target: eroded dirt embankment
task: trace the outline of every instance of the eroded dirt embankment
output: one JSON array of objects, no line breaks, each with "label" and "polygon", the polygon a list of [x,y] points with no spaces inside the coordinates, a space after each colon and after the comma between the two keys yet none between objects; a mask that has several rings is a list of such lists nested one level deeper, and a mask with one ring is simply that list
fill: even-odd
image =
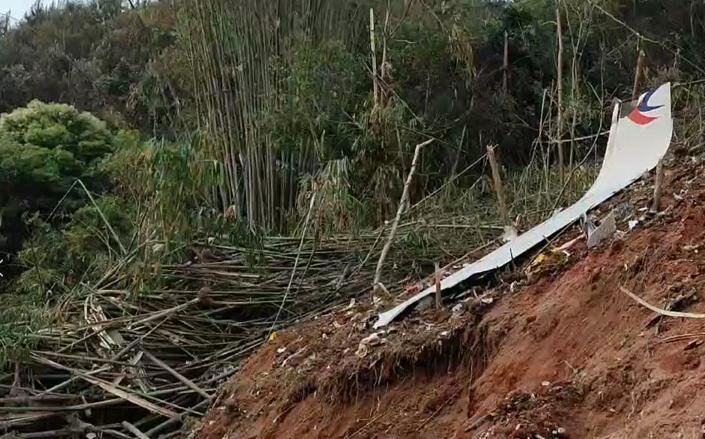
[{"label": "eroded dirt embankment", "polygon": [[[659,318],[619,290],[622,285],[656,306],[705,313],[705,177],[701,166],[689,166],[669,172],[665,212],[599,248],[588,252],[582,240],[571,247],[569,261],[557,270],[537,274],[512,285],[502,285],[471,302],[460,312],[438,313],[432,310],[408,317],[377,334],[370,327],[375,311],[364,303],[283,332],[248,361],[222,394],[196,436],[204,439],[277,438],[560,438],[702,438],[705,419],[705,344],[705,319]],[[627,202],[638,208],[648,204],[649,185],[643,185],[616,199],[611,205]],[[564,243],[579,234],[575,229],[564,235]]]}]

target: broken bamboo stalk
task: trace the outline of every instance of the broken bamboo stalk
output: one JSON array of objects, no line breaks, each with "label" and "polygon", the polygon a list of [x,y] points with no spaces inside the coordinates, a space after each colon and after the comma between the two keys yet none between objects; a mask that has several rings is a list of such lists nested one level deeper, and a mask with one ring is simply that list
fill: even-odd
[{"label": "broken bamboo stalk", "polygon": [[[147,431],[146,433],[148,436],[152,436],[156,435],[163,430],[180,422],[180,419],[168,419]],[[193,409],[198,409],[202,407],[206,407],[211,402],[207,400],[203,400],[197,404],[193,406]]]},{"label": "broken bamboo stalk", "polygon": [[556,35],[558,48],[557,57],[557,133],[556,137],[557,141],[560,179],[561,185],[564,183],[565,175],[565,165],[563,143],[561,142],[562,136],[562,117],[563,85],[562,87],[563,77],[562,67],[563,65],[563,52],[562,29],[560,7],[560,0],[556,0],[556,22],[557,28]]},{"label": "broken bamboo stalk", "polygon": [[508,33],[505,29],[504,36],[504,42],[503,65],[502,69],[503,71],[503,91],[505,95],[508,93],[508,81],[509,59],[508,37]]},{"label": "broken bamboo stalk", "polygon": [[135,394],[124,391],[109,383],[93,378],[86,374],[77,370],[62,365],[53,361],[33,354],[33,359],[39,363],[55,368],[69,371],[94,386],[99,387],[105,391],[123,400],[127,401],[148,411],[168,418],[180,418],[177,413],[165,408],[152,403]]},{"label": "broken bamboo stalk", "polygon": [[129,326],[133,328],[139,325],[143,325],[157,319],[175,314],[184,310],[195,304],[199,303],[201,300],[201,298],[197,298],[191,300],[187,302],[152,314],[136,322],[130,323]]},{"label": "broken bamboo stalk", "polygon": [[410,184],[413,179],[422,148],[432,143],[436,139],[430,139],[422,143],[421,143],[416,146],[410,170],[407,177],[397,211],[389,235],[380,255],[375,272],[373,283],[373,292],[376,292],[380,290],[379,286],[384,262],[390,249],[398,227],[401,216],[408,201]]},{"label": "broken bamboo stalk", "polygon": [[111,235],[118,245],[123,256],[127,255],[128,253],[126,249],[123,245],[119,237],[115,231],[94,199],[90,192],[82,181],[83,180],[78,179],[77,181],[81,186],[91,202],[95,208],[100,217],[108,229]]},{"label": "broken bamboo stalk", "polygon": [[651,212],[656,213],[660,211],[661,205],[661,200],[663,188],[664,178],[663,160],[659,160],[656,169],[653,200],[651,208]]},{"label": "broken bamboo stalk", "polygon": [[139,396],[133,393],[127,392],[109,383],[101,381],[91,378],[86,375],[81,375],[81,378],[93,385],[99,387],[105,391],[115,396],[142,408],[150,412],[169,418],[179,418],[179,415],[175,412],[150,402]]},{"label": "broken bamboo stalk", "polygon": [[288,284],[277,312],[267,335],[267,339],[275,329],[281,313],[285,305],[293,284],[293,282],[298,266],[305,240],[311,218],[311,214],[315,206],[316,198],[318,194],[317,188],[314,184],[314,191],[312,195],[303,228],[298,249]]},{"label": "broken bamboo stalk", "polygon": [[372,68],[373,90],[373,96],[374,108],[376,109],[378,105],[379,93],[378,72],[376,54],[375,24],[374,9],[370,7],[370,39]]},{"label": "broken bamboo stalk", "polygon": [[639,52],[636,65],[634,82],[633,87],[632,100],[635,101],[639,96],[639,92],[643,75],[643,66],[645,57],[645,53],[642,48]]},{"label": "broken bamboo stalk", "polygon": [[435,271],[434,275],[435,279],[435,301],[436,309],[438,310],[442,309],[441,282],[441,273],[438,261],[435,264]]},{"label": "broken bamboo stalk", "polygon": [[[661,203],[662,189],[664,177],[663,160],[661,159],[658,163],[656,169],[654,187],[654,192],[651,209],[651,212],[655,213],[660,211]],[[645,58],[645,53],[643,49],[640,49],[638,54],[633,87],[632,98],[634,105],[638,105],[637,101],[641,87],[641,83],[643,79],[643,73]]]},{"label": "broken bamboo stalk", "polygon": [[201,388],[193,382],[175,370],[148,351],[143,349],[142,351],[147,358],[158,366],[162,368],[181,382],[185,385],[193,390],[197,393],[202,396],[207,400],[211,400],[211,396]]},{"label": "broken bamboo stalk", "polygon": [[491,169],[495,193],[497,198],[498,206],[502,222],[505,227],[511,227],[504,191],[498,160],[495,152],[496,146],[488,145],[487,148],[487,154]]},{"label": "broken bamboo stalk", "polygon": [[[376,261],[368,259],[377,258],[392,226],[390,217],[387,227],[374,232],[362,234],[341,246],[337,238],[312,241],[307,232],[302,245],[301,232],[293,237],[265,237],[261,251],[268,261],[249,265],[244,247],[200,241],[196,242],[196,251],[208,248],[208,253],[198,254],[198,260],[160,267],[176,284],[133,296],[130,291],[116,288],[114,282],[123,275],[110,274],[92,294],[91,300],[106,314],[97,321],[85,322],[85,296],[60,304],[69,317],[60,326],[38,334],[39,342],[18,370],[44,365],[49,366],[46,372],[33,376],[43,389],[7,401],[0,410],[6,421],[0,422],[0,429],[20,427],[31,437],[52,437],[63,434],[63,430],[45,432],[41,419],[78,414],[89,409],[100,414],[118,405],[131,419],[140,419],[132,424],[151,438],[173,435],[186,415],[203,416],[197,409],[210,405],[216,397],[213,392],[222,381],[237,371],[243,358],[266,341],[267,328],[261,324],[288,325],[299,319],[320,315],[358,295],[374,275]],[[211,402],[160,367],[146,364],[148,357],[138,360],[143,348],[212,396]],[[257,311],[256,320],[237,322],[248,334],[229,332],[233,321],[216,317],[224,310],[240,308]],[[94,350],[99,336],[107,330],[120,331],[125,340],[99,356]],[[135,435],[119,423],[100,426],[101,432],[110,427],[113,437],[135,439]],[[405,221],[402,215],[394,236],[395,241],[420,224],[417,220]],[[7,393],[14,381],[12,370],[0,380],[0,387]],[[397,286],[404,277],[386,272],[385,283]],[[430,224],[423,227],[456,228],[465,227],[452,221],[447,224]],[[210,371],[214,364],[232,364],[213,377]],[[306,276],[291,268],[299,265],[304,273],[302,258],[307,258]],[[295,273],[289,296],[284,298],[291,274]],[[166,413],[156,407],[167,409],[179,416],[163,418]],[[151,390],[142,388],[147,379],[156,386]],[[348,266],[358,268],[354,275],[346,274]],[[183,351],[173,349],[176,336]],[[277,322],[276,315],[283,300],[285,304]],[[202,285],[210,285],[206,294],[197,288]],[[308,230],[313,226],[315,209],[311,214]],[[422,154],[413,181],[421,170]],[[410,204],[407,198],[403,214],[407,214]],[[222,308],[211,308],[210,303],[222,304]],[[339,285],[333,293],[328,286]],[[357,258],[366,255],[364,263]],[[494,226],[475,225],[479,228]]]}]

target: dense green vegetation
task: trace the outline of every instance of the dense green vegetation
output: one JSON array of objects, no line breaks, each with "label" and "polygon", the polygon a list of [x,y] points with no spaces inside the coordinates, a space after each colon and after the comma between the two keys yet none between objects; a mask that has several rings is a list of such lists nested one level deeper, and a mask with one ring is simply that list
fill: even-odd
[{"label": "dense green vegetation", "polygon": [[178,67],[179,57],[170,55],[169,51],[176,39],[174,25],[176,18],[166,4],[160,3],[138,9],[124,8],[121,0],[99,0],[86,3],[71,1],[49,6],[34,6],[22,21],[3,32],[0,48],[0,112],[6,112],[25,105],[32,100],[69,103],[84,111],[90,111],[113,126],[138,128],[147,133],[156,132],[165,135],[177,103],[180,84],[187,79],[184,70]]},{"label": "dense green vegetation", "polygon": [[[689,154],[703,149],[705,90],[705,2],[691,0],[214,0],[66,0],[58,6],[36,6],[20,21],[0,18],[0,369],[5,427],[23,437],[134,435],[121,421],[130,421],[149,437],[171,437],[218,399],[216,390],[256,348],[277,336],[279,329],[372,294],[372,306],[381,309],[398,294],[423,285],[437,262],[444,265],[480,257],[499,243],[506,224],[497,206],[486,154],[488,145],[497,145],[511,222],[521,232],[579,197],[593,181],[601,159],[612,102],[668,81],[674,81],[675,150]],[[644,51],[644,77],[633,91],[638,52]],[[414,176],[407,180],[417,146],[423,142]],[[33,420],[19,405],[27,394]],[[175,375],[149,357],[148,352],[181,375]],[[476,279],[491,286],[507,277]],[[179,411],[169,421],[158,408]],[[477,286],[445,295],[474,293]],[[199,387],[198,393],[184,383],[183,376]]]},{"label": "dense green vegetation", "polygon": [[[26,233],[22,216],[37,213],[59,215],[82,202],[74,193],[66,194],[78,179],[91,187],[97,186],[102,178],[96,164],[115,147],[112,136],[104,123],[88,113],[80,113],[74,108],[64,104],[46,104],[33,100],[26,108],[17,109],[11,113],[0,116],[0,189],[0,210],[2,218],[0,249],[17,250],[22,238]],[[61,199],[62,205],[57,206]]]},{"label": "dense green vegetation", "polygon": [[[557,0],[335,1],[183,0],[146,3],[96,0],[33,8],[20,22],[0,22],[0,121],[0,269],[6,276],[1,288],[20,294],[24,300],[10,300],[5,321],[38,321],[31,306],[90,285],[118,267],[125,273],[115,285],[140,291],[160,282],[158,264],[183,258],[195,238],[219,239],[254,249],[263,234],[301,235],[310,217],[314,236],[354,236],[362,230],[375,230],[394,216],[416,144],[432,137],[410,189],[411,207],[403,217],[409,231],[397,243],[422,263],[457,257],[495,236],[499,223],[482,159],[487,145],[498,144],[507,175],[512,217],[520,227],[536,222],[589,186],[604,141],[591,135],[604,130],[611,99],[631,96],[637,53],[645,50],[647,68],[642,88],[668,80],[686,82],[704,75],[705,7],[702,2],[674,0]],[[678,111],[691,111],[701,105],[701,89],[677,91]],[[562,19],[562,79],[559,87],[557,71],[556,11]],[[563,145],[568,179],[557,172],[558,144]],[[698,128],[679,127],[680,142],[700,136]],[[25,343],[26,337],[5,338],[2,344]],[[506,40],[509,65],[503,67]]]}]

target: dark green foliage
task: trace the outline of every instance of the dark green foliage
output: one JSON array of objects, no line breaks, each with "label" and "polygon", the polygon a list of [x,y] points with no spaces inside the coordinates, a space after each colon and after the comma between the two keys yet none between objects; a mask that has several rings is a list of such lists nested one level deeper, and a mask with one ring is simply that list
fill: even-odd
[{"label": "dark green foliage", "polygon": [[[0,296],[0,368],[6,367],[8,362],[22,357],[33,345],[36,339],[33,335],[50,324],[52,317],[49,313],[50,308],[77,287],[91,285],[105,274],[120,258],[112,234],[113,230],[122,242],[128,242],[133,235],[134,225],[132,221],[133,207],[118,197],[104,197],[97,200],[96,204],[83,207],[74,212],[68,224],[55,226],[43,221],[36,214],[27,220],[27,227],[32,230],[32,235],[24,242],[22,250],[18,254],[16,264],[22,267],[22,273],[6,281],[9,290]],[[107,226],[108,222],[111,226],[112,232]]]},{"label": "dark green foliage", "polygon": [[199,152],[200,140],[196,137],[190,142],[175,143],[154,139],[145,141],[137,131],[120,131],[115,138],[120,148],[101,162],[100,170],[109,175],[113,188],[113,192],[130,203],[136,210],[135,216],[143,216],[138,220],[144,228],[140,233],[152,235],[164,241],[188,242],[193,236],[212,229],[215,234],[223,221],[223,215],[216,215],[214,210],[207,205],[208,187],[201,184],[205,181],[200,173],[203,168],[204,160]]},{"label": "dark green foliage", "polygon": [[[556,79],[555,0],[406,2],[309,0],[283,3],[204,1],[155,2],[132,9],[117,0],[100,1],[37,8],[0,40],[0,110],[22,105],[34,98],[69,102],[93,112],[114,126],[129,127],[193,145],[200,155],[197,173],[206,205],[222,213],[228,209],[255,229],[289,230],[299,187],[312,176],[325,173],[328,160],[349,160],[349,194],[367,206],[364,216],[373,223],[390,218],[415,144],[431,135],[440,141],[425,153],[421,171],[411,194],[414,201],[446,181],[448,169],[460,169],[476,160],[490,143],[501,144],[503,163],[516,168],[526,164],[534,152],[539,122],[554,119]],[[650,68],[646,78],[702,76],[705,12],[702,2],[648,0],[639,2],[563,0],[565,59],[563,137],[594,134],[606,121],[603,111],[612,96],[628,97],[638,48],[645,48]],[[373,104],[368,23],[369,6],[375,10],[378,65],[382,82],[382,106]],[[502,89],[503,33],[508,32],[510,60],[507,94]],[[571,145],[576,156],[583,156],[592,144]],[[544,127],[544,141],[556,135],[556,125]],[[641,41],[628,27],[645,36]],[[196,131],[199,141],[190,141]]]},{"label": "dark green foliage", "polygon": [[[124,200],[117,197],[108,196],[97,199],[95,205],[91,204],[76,210],[67,224],[57,227],[51,225],[35,217],[29,222],[34,234],[25,242],[18,256],[19,263],[26,269],[17,281],[18,291],[25,293],[38,294],[50,292],[55,293],[67,292],[80,282],[89,282],[100,277],[110,265],[121,256],[119,248],[112,233],[114,231],[121,243],[129,243],[134,231],[133,214],[133,207]],[[110,224],[112,231],[106,225]]]},{"label": "dark green foliage", "polygon": [[23,359],[31,348],[36,344],[37,339],[35,335],[37,331],[44,328],[48,320],[48,307],[43,294],[0,294],[0,370],[10,370],[11,362]]},{"label": "dark green foliage", "polygon": [[90,2],[70,1],[56,5],[35,7],[20,24],[8,31],[0,40],[0,113],[25,105],[34,98],[49,102],[65,102],[94,113],[118,126],[130,125],[150,131],[157,130],[162,133],[174,122],[172,113],[177,108],[183,82],[174,78],[178,75],[186,76],[189,72],[179,69],[179,57],[169,56],[167,50],[175,41],[173,30],[174,17],[167,4],[155,3],[148,8],[124,9],[120,0],[102,0]]}]

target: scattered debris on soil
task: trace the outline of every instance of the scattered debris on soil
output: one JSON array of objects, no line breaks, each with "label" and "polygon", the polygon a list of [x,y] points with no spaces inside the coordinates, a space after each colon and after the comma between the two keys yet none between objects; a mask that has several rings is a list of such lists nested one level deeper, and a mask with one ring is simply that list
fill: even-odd
[{"label": "scattered debris on soil", "polygon": [[267,438],[532,438],[702,438],[705,408],[702,358],[705,353],[705,321],[657,315],[619,290],[622,286],[658,308],[697,313],[705,311],[703,296],[705,289],[705,167],[693,157],[688,164],[668,167],[662,212],[649,213],[652,185],[646,179],[591,214],[596,219],[613,215],[617,228],[588,251],[583,229],[576,225],[520,266],[503,273],[493,288],[468,290],[462,301],[448,305],[446,310],[417,309],[380,331],[371,329],[377,307],[362,302],[282,332],[250,359],[222,391],[208,416],[192,436],[204,439]]}]

